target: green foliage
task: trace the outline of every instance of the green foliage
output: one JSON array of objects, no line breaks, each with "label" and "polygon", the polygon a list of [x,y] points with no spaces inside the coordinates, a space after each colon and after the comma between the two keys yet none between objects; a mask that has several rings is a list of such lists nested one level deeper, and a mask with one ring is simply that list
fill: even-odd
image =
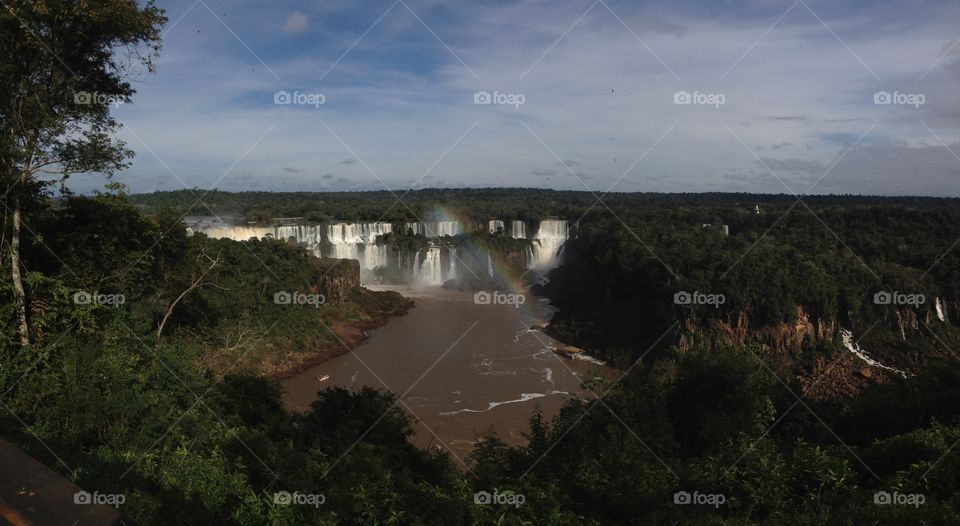
[{"label": "green foliage", "polygon": [[[411,446],[412,420],[393,396],[373,391],[324,390],[306,414],[288,414],[268,368],[338,342],[331,330],[339,323],[361,325],[406,307],[396,293],[376,293],[352,286],[355,266],[313,258],[304,249],[276,240],[237,242],[187,235],[172,208],[157,208],[152,216],[141,216],[119,191],[90,198],[71,197],[30,207],[29,220],[35,227],[24,252],[36,345],[27,351],[8,336],[15,325],[7,279],[0,286],[0,319],[6,328],[0,348],[1,435],[90,491],[126,494],[123,511],[139,524],[677,524],[793,524],[956,523],[960,495],[956,365],[918,361],[919,375],[872,388],[843,408],[793,398],[794,385],[779,382],[762,346],[695,342],[650,353],[636,341],[638,331],[666,328],[678,318],[697,327],[725,321],[725,310],[678,310],[671,301],[674,290],[709,286],[731,261],[711,262],[714,251],[736,250],[751,239],[679,226],[717,212],[678,206],[624,213],[626,220],[652,219],[638,231],[681,279],[677,279],[636,238],[596,216],[585,219],[570,246],[568,263],[553,273],[547,289],[562,307],[558,328],[590,342],[599,333],[597,348],[627,365],[644,356],[622,379],[587,382],[602,400],[571,401],[552,419],[534,411],[525,445],[513,448],[489,433],[476,443],[469,472],[457,469],[448,455]],[[778,227],[731,273],[730,304],[747,310],[756,326],[794,322],[798,303],[816,316],[836,316],[845,323],[884,314],[869,302],[877,282],[832,236],[816,236],[807,218]],[[865,230],[864,215],[903,243],[917,244],[900,220],[919,225],[952,216],[939,208],[904,210],[880,207],[831,217],[842,229]],[[917,261],[850,230],[853,247],[894,287],[919,278]],[[340,286],[337,303],[293,310],[272,301],[277,290],[308,291]],[[204,255],[220,259],[204,283],[181,299],[162,338],[155,335],[158,319],[204,268]],[[920,508],[874,505],[876,491],[923,494],[926,501]],[[949,260],[921,289],[950,299],[954,264]],[[74,293],[123,293],[128,301],[119,306],[75,303]],[[521,506],[473,504],[477,491],[524,496]],[[276,500],[277,492],[325,496],[321,506],[285,505]],[[754,234],[768,225],[749,213],[731,213],[723,219]],[[675,504],[676,493],[722,494],[720,505]],[[532,205],[531,210],[559,212],[576,197],[559,193]],[[948,323],[930,325],[945,342],[953,335]],[[495,213],[518,214],[507,201]],[[640,335],[644,344],[663,332]],[[511,243],[489,235],[489,243]],[[764,298],[764,289],[782,297]]]}]

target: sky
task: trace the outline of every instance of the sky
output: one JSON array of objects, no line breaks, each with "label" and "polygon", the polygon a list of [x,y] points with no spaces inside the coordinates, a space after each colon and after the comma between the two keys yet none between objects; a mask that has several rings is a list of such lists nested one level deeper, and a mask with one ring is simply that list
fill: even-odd
[{"label": "sky", "polygon": [[[398,0],[160,1],[169,18],[155,73],[136,75],[134,100],[113,110],[123,127],[118,134],[136,154],[129,169],[113,177],[137,192],[190,188],[265,191],[396,190],[430,187],[531,187],[608,192],[731,192],[958,196],[960,172],[960,2],[795,0],[629,2],[612,0],[433,1]],[[74,191],[87,192],[103,187],[105,178],[92,174],[70,179]]]}]

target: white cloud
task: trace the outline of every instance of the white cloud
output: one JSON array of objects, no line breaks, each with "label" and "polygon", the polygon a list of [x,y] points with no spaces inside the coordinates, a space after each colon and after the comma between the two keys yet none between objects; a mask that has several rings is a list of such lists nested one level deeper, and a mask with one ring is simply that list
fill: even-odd
[{"label": "white cloud", "polygon": [[300,12],[296,11],[289,15],[283,27],[283,31],[288,34],[299,33],[305,31],[307,27],[307,16]]},{"label": "white cloud", "polygon": [[[365,13],[349,31],[336,26],[317,31],[321,43],[286,51],[261,30],[258,13],[229,19],[232,28],[278,75],[275,79],[240,42],[201,9],[185,18],[165,41],[158,73],[143,80],[133,104],[120,107],[116,114],[190,185],[211,185],[270,125],[277,125],[218,186],[224,189],[244,189],[236,174],[249,174],[263,189],[315,189],[345,158],[359,160],[349,171],[363,177],[363,189],[383,188],[367,167],[395,189],[420,177],[474,122],[478,123],[429,173],[448,186],[543,186],[583,190],[583,179],[592,189],[605,190],[623,175],[615,191],[786,191],[747,148],[758,151],[792,190],[803,191],[876,121],[880,122],[815,189],[828,192],[956,194],[957,162],[923,124],[952,146],[960,141],[959,54],[950,54],[921,81],[919,76],[956,40],[954,21],[960,8],[944,3],[922,13],[862,9],[830,12],[828,3],[807,2],[882,80],[878,80],[806,9],[794,9],[723,78],[719,78],[785,10],[769,16],[681,12],[608,2],[636,36],[598,4],[521,79],[521,75],[584,13],[583,3],[524,0],[500,8],[451,3],[438,10],[410,3],[420,17],[479,76],[479,81],[408,11],[397,6],[322,79],[322,75],[382,13]],[[138,191],[152,191],[164,179],[171,190],[182,187],[136,139],[124,135],[138,154],[132,169],[117,176]],[[873,105],[874,91],[924,92],[927,102],[920,108]],[[672,95],[680,90],[725,94],[722,107],[674,105]],[[273,92],[324,93],[327,102],[322,107],[271,104]],[[524,94],[527,102],[520,107],[472,104],[477,90]],[[346,14],[323,3],[322,12],[293,13],[284,29],[306,30],[308,13],[315,20],[339,19]],[[632,171],[626,170],[675,122],[675,126]],[[646,49],[648,45],[681,78],[678,82]],[[278,167],[305,167],[302,173],[286,171],[278,178]],[[570,175],[569,166],[593,177]],[[915,170],[897,159],[915,161]]]}]

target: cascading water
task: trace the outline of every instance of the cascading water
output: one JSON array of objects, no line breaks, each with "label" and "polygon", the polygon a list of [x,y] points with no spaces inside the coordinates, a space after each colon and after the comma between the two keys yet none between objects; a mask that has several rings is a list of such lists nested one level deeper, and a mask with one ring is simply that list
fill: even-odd
[{"label": "cascading water", "polygon": [[441,261],[441,251],[439,247],[431,247],[417,252],[416,259],[413,271],[413,276],[415,281],[422,284],[439,285],[443,285],[443,271]]},{"label": "cascading water", "polygon": [[211,238],[226,239],[230,239],[236,241],[245,241],[254,238],[262,239],[268,237],[274,237],[275,233],[273,228],[267,227],[224,226],[217,226],[210,228],[200,228],[195,231],[201,232]]},{"label": "cascading water", "polygon": [[426,235],[426,229],[424,224],[419,222],[409,222],[405,224],[404,234],[412,232],[412,235]]},{"label": "cascading water", "polygon": [[[415,281],[425,284],[442,284],[445,280],[457,278],[460,270],[456,248],[434,246],[415,252],[396,251],[388,245],[377,245],[377,237],[394,231],[393,225],[385,222],[337,223],[318,225],[290,225],[271,227],[232,226],[223,224],[199,225],[190,231],[201,232],[213,238],[225,238],[241,241],[250,239],[271,237],[286,241],[293,241],[309,249],[317,256],[358,260],[363,275],[368,276],[370,271],[378,267],[393,266],[402,274],[413,276]],[[533,234],[531,246],[525,248],[525,253],[512,256],[524,258],[527,267],[540,272],[547,271],[561,264],[564,244],[567,239],[567,222],[563,220],[542,220]],[[404,229],[433,238],[445,236],[454,236],[464,232],[458,221],[436,221],[427,223],[413,222],[404,224]],[[528,239],[527,224],[522,220],[489,220],[487,227],[492,232],[503,232],[515,239]],[[494,257],[487,253],[487,275],[494,277]],[[466,267],[484,261],[480,259]]]},{"label": "cascading water", "polygon": [[538,231],[534,239],[533,260],[531,267],[536,270],[549,270],[558,266],[560,262],[560,252],[563,245],[567,239],[567,233],[568,229],[566,220],[542,220],[539,225]]},{"label": "cascading water", "polygon": [[362,269],[371,270],[377,267],[387,265],[389,256],[389,247],[376,245],[377,237],[392,232],[393,228],[391,223],[376,222],[378,223],[339,223],[331,224],[326,227],[326,238],[331,247],[330,252],[324,256],[337,258],[358,260]]},{"label": "cascading water", "polygon": [[457,272],[456,262],[458,258],[456,252],[456,248],[451,247],[448,252],[449,252],[449,268],[448,272],[447,279],[455,279],[458,277]]},{"label": "cascading water", "polygon": [[501,220],[488,220],[488,230],[492,235],[502,231],[507,234],[512,238],[517,239],[527,239],[526,229],[526,225],[524,221],[516,220],[509,221],[509,222]]},{"label": "cascading water", "polygon": [[321,227],[317,226],[300,225],[294,226],[279,226],[274,228],[274,237],[283,241],[293,239],[295,243],[304,246],[318,255],[320,246],[322,239]]},{"label": "cascading water", "polygon": [[463,232],[458,221],[440,221],[431,225],[431,227],[428,232],[428,236],[435,237],[454,236]]},{"label": "cascading water", "polygon": [[200,228],[192,231],[201,232],[212,238],[230,239],[237,241],[244,241],[254,238],[261,239],[272,238],[284,241],[291,241],[305,247],[317,256],[321,255],[319,249],[322,237],[320,226],[299,225],[297,226],[258,227],[234,226],[217,226],[206,228]]},{"label": "cascading water", "polygon": [[414,235],[422,235],[429,238],[434,238],[448,236],[455,236],[464,232],[458,221],[439,221],[437,222],[409,222],[405,224],[404,232],[412,231]]}]

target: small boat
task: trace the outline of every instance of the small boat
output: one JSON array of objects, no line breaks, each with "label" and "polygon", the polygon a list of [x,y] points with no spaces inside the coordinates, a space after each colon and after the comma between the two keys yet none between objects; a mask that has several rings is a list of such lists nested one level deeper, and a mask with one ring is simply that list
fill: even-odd
[{"label": "small boat", "polygon": [[317,376],[317,380],[320,382],[324,382],[330,379],[330,375],[323,375],[321,376]]},{"label": "small boat", "polygon": [[565,346],[563,347],[556,347],[550,348],[553,352],[564,357],[574,359],[578,359],[582,356],[583,350],[573,346]]}]

